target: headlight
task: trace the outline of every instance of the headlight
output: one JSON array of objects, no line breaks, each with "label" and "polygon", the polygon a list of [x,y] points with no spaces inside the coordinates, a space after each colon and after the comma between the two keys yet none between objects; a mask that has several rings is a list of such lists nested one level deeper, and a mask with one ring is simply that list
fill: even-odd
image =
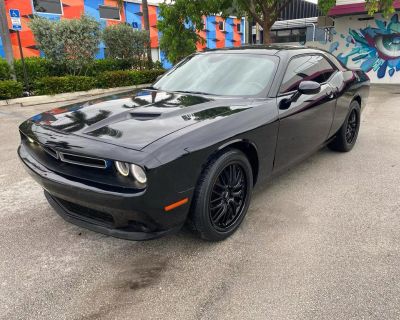
[{"label": "headlight", "polygon": [[131,170],[134,177],[139,183],[144,184],[147,182],[147,179],[145,171],[139,166],[134,164],[131,164]]},{"label": "headlight", "polygon": [[144,169],[139,166],[134,164],[130,164],[125,162],[115,161],[115,166],[117,170],[121,175],[126,177],[129,176],[130,172],[131,172],[134,178],[141,184],[146,184],[147,180],[146,174],[144,170]]},{"label": "headlight", "polygon": [[28,140],[30,143],[34,143],[35,142],[31,137],[27,136],[26,136]]},{"label": "headlight", "polygon": [[115,160],[115,165],[119,173],[124,176],[128,176],[129,174],[129,164],[127,163],[116,161]]}]

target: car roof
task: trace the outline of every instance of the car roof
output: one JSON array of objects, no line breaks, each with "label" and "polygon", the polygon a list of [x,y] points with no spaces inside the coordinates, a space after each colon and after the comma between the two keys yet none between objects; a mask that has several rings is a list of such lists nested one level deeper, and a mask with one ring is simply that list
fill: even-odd
[{"label": "car roof", "polygon": [[315,53],[324,53],[324,50],[298,45],[299,46],[293,45],[245,45],[238,47],[223,48],[213,49],[207,49],[203,52],[209,53],[218,52],[243,53],[253,53],[260,54],[273,55],[285,57],[289,57],[300,54]]}]

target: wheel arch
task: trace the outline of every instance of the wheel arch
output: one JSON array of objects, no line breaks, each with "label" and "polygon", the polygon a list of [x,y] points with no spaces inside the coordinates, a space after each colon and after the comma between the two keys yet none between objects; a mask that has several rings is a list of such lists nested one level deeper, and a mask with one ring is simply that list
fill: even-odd
[{"label": "wheel arch", "polygon": [[242,139],[236,139],[238,140],[233,140],[221,145],[211,156],[213,157],[222,152],[228,149],[232,148],[237,149],[241,151],[245,154],[249,161],[252,168],[253,178],[253,185],[255,185],[257,181],[259,170],[259,159],[257,146],[252,142],[248,140]]},{"label": "wheel arch", "polygon": [[361,97],[359,94],[356,94],[351,101],[351,102],[355,101],[359,103],[360,107],[361,107],[362,98]]}]

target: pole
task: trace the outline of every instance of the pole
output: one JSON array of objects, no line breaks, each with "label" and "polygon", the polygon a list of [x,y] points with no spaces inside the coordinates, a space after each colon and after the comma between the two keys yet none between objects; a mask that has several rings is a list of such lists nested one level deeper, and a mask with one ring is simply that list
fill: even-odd
[{"label": "pole", "polygon": [[[13,67],[12,69],[14,59],[10,35],[7,18],[7,14],[4,0],[0,0],[0,37],[1,37],[4,48],[5,53],[5,57],[11,68],[13,71]],[[15,81],[15,76],[14,72],[12,72],[12,76]]]},{"label": "pole", "polygon": [[28,74],[26,68],[23,52],[22,47],[20,36],[20,32],[18,31],[16,31],[17,33],[18,42],[19,46],[20,55],[23,68],[24,80],[25,86],[25,90],[28,94],[29,96],[29,83]]}]

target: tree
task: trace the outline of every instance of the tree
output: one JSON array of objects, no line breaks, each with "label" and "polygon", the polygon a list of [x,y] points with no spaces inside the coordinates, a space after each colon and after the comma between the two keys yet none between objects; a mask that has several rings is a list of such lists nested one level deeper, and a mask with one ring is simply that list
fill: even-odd
[{"label": "tree", "polygon": [[144,28],[148,34],[148,36],[150,40],[148,43],[147,48],[147,57],[150,64],[152,63],[151,48],[150,28],[149,19],[148,4],[147,0],[142,0],[142,8],[143,14]]},{"label": "tree", "polygon": [[138,31],[133,29],[130,25],[123,23],[115,25],[108,26],[104,29],[102,37],[110,57],[120,59],[134,59],[141,60],[145,56],[149,41],[148,33],[143,30]]},{"label": "tree", "polygon": [[[144,30],[148,33],[148,37],[150,40],[150,25],[149,20],[148,5],[148,1],[146,0],[142,0],[142,9],[144,25]],[[149,41],[146,45],[147,58],[148,60],[150,65],[152,64],[151,45],[151,41]],[[116,0],[118,5],[121,10],[123,9],[123,5],[125,0]]]},{"label": "tree", "polygon": [[231,5],[232,1],[220,0],[175,0],[172,4],[160,3],[160,19],[157,25],[159,30],[162,34],[160,41],[160,47],[165,53],[169,61],[175,64],[183,58],[196,51],[196,44],[199,42],[203,44],[205,40],[198,33],[205,29],[203,17],[223,11]]},{"label": "tree", "polygon": [[54,21],[36,16],[30,21],[29,25],[33,33],[39,49],[44,53],[45,57],[52,61],[53,65],[65,65],[71,74],[80,74],[83,68],[94,59],[96,53],[97,53],[101,35],[100,24],[92,18],[83,15],[80,19],[65,19],[58,21]]},{"label": "tree", "polygon": [[220,14],[223,16],[234,14],[239,16],[243,14],[249,16],[263,27],[264,31],[264,44],[270,44],[270,36],[269,32],[273,24],[279,17],[281,13],[293,0],[200,0],[175,0],[172,4],[160,3],[160,13],[161,19],[158,23],[158,27],[163,35],[160,41],[160,47],[166,54],[168,58],[173,64],[189,54],[195,52],[197,42],[205,42],[198,34],[204,29],[203,16],[215,14]]},{"label": "tree", "polygon": [[269,44],[271,40],[270,37],[270,30],[273,25],[278,19],[283,11],[293,0],[236,0],[239,7],[250,16],[263,28],[263,44]]},{"label": "tree", "polygon": [[[366,4],[365,5],[369,15],[372,15],[378,12],[382,12],[385,17],[386,15],[386,17],[395,11],[393,6],[394,0],[366,0]],[[335,6],[336,2],[335,0],[318,0],[318,5],[321,10],[324,14],[327,14],[332,7]]]}]

